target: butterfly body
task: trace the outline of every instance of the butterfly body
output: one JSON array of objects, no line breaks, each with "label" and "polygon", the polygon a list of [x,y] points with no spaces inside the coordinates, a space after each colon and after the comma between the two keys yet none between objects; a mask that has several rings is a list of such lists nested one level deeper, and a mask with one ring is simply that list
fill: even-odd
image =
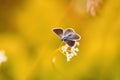
[{"label": "butterfly body", "polygon": [[71,28],[67,28],[69,29],[64,30],[60,28],[57,28],[53,29],[53,32],[58,35],[61,39],[63,41],[67,44],[69,44],[67,45],[71,47],[74,46],[75,42],[75,41],[80,39],[80,36],[74,32],[75,31]]},{"label": "butterfly body", "polygon": [[63,36],[62,40],[65,41],[69,40],[72,35],[73,34],[69,34],[65,36]]}]

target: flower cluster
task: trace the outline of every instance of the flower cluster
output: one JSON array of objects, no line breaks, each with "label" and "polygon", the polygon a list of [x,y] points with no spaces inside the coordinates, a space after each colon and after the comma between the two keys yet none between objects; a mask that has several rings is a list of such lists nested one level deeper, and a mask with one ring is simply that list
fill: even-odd
[{"label": "flower cluster", "polygon": [[7,61],[7,57],[4,55],[4,51],[0,51],[0,64],[3,62]]},{"label": "flower cluster", "polygon": [[100,0],[87,0],[87,12],[88,12],[93,16],[97,15],[96,14],[96,9],[99,5],[100,4]]},{"label": "flower cluster", "polygon": [[80,45],[78,44],[80,43],[76,41],[74,46],[73,47],[69,47],[67,44],[61,47],[62,51],[62,52],[66,57],[68,62],[72,59],[70,58],[74,58],[72,57],[77,56],[77,53],[79,50],[76,46]]}]

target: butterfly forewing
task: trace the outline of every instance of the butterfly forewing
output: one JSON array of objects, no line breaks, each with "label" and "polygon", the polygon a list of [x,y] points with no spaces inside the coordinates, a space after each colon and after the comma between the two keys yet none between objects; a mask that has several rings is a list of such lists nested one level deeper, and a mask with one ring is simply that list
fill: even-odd
[{"label": "butterfly forewing", "polygon": [[55,33],[60,37],[64,36],[63,35],[63,29],[59,28],[54,28],[56,29],[53,29],[54,34]]},{"label": "butterfly forewing", "polygon": [[74,46],[75,42],[76,41],[68,40],[66,41],[65,41],[67,45],[71,47]]},{"label": "butterfly forewing", "polygon": [[79,40],[80,39],[80,35],[77,34],[75,33],[72,35],[71,36],[69,39],[70,40]]},{"label": "butterfly forewing", "polygon": [[69,34],[74,33],[74,30],[71,28],[69,28],[65,30],[63,35],[65,36]]}]

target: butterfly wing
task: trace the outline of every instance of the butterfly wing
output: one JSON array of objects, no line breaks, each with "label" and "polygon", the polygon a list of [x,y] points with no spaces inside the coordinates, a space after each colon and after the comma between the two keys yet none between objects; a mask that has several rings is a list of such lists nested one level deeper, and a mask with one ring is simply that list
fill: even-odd
[{"label": "butterfly wing", "polygon": [[69,39],[70,40],[74,40],[72,41],[76,40],[79,40],[81,38],[79,34],[77,34],[75,33],[71,35]]},{"label": "butterfly wing", "polygon": [[66,36],[66,35],[74,33],[74,30],[71,28],[69,28],[65,30],[63,35]]},{"label": "butterfly wing", "polygon": [[59,36],[60,37],[64,36],[63,35],[63,29],[59,28],[55,28],[54,30],[53,28],[53,32]]},{"label": "butterfly wing", "polygon": [[71,47],[74,46],[75,42],[76,41],[68,40],[64,42],[66,43],[66,44]]},{"label": "butterfly wing", "polygon": [[71,41],[78,40],[80,39],[80,35],[76,34],[74,30],[71,28],[69,28],[65,30],[64,35],[65,36],[69,37],[68,38],[68,40],[73,40]]}]

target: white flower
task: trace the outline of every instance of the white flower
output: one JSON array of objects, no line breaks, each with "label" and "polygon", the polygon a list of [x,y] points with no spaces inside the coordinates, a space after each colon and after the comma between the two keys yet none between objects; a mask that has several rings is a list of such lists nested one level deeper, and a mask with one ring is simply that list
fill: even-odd
[{"label": "white flower", "polygon": [[69,46],[67,44],[64,46],[62,46],[61,50],[62,48],[62,53],[66,52]]},{"label": "white flower", "polygon": [[7,57],[4,55],[4,51],[0,51],[0,64],[3,62],[7,61]]},{"label": "white flower", "polygon": [[69,62],[72,57],[71,56],[67,51],[66,53],[67,61]]},{"label": "white flower", "polygon": [[73,47],[69,47],[67,44],[61,47],[62,53],[66,56],[67,60],[68,63],[71,59],[72,58],[75,56],[77,56],[77,51],[78,53],[79,49],[75,47],[79,45],[79,42],[76,41],[74,46]]},{"label": "white flower", "polygon": [[75,42],[77,43],[75,44],[79,46],[80,45],[79,42]]}]

